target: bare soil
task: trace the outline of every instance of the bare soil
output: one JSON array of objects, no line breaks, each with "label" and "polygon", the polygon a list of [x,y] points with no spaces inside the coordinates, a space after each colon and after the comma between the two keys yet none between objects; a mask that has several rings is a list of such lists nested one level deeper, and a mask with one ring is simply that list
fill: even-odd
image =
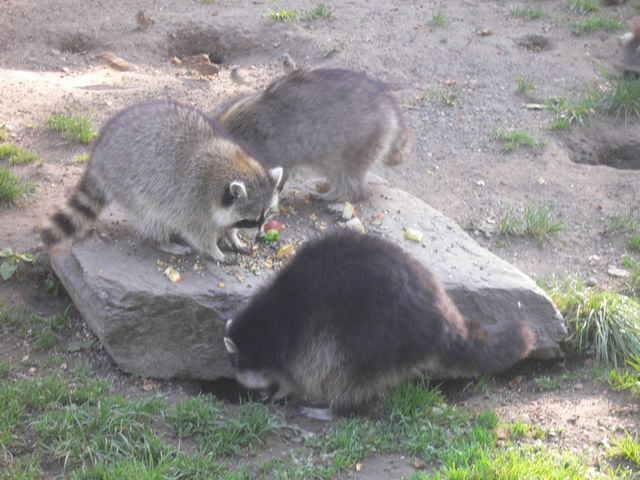
[{"label": "bare soil", "polygon": [[[266,1],[136,0],[125,2],[71,0],[5,0],[0,3],[0,122],[11,134],[10,141],[39,154],[41,161],[16,167],[16,172],[38,185],[17,207],[0,207],[0,247],[35,252],[40,250],[37,230],[68,195],[85,167],[73,160],[91,147],[67,143],[44,129],[44,119],[53,112],[89,113],[97,128],[120,109],[145,99],[170,98],[209,111],[231,95],[262,88],[282,74],[281,58],[287,52],[303,68],[341,67],[361,71],[386,83],[400,101],[416,138],[412,159],[391,170],[376,165],[375,172],[459,222],[486,247],[535,278],[578,274],[603,288],[623,288],[623,280],[608,273],[609,266],[619,266],[625,251],[625,235],[607,233],[610,219],[637,206],[640,195],[640,121],[597,117],[586,125],[554,134],[549,128],[553,113],[524,107],[556,96],[575,97],[594,84],[605,85],[604,72],[615,73],[622,55],[617,33],[598,31],[583,36],[572,35],[569,23],[577,18],[564,1],[547,0],[535,2],[412,0],[327,2],[335,18],[281,22],[264,15],[278,6]],[[607,441],[623,430],[640,431],[639,403],[593,377],[591,365],[577,359],[568,364],[526,364],[495,381],[485,393],[460,381],[446,388],[453,401],[475,408],[496,408],[505,420],[520,420],[554,430],[553,443],[561,448],[588,454],[594,463],[603,457]],[[566,229],[548,242],[497,236],[495,225],[510,207],[520,207],[527,202],[550,202]],[[50,298],[41,287],[49,271],[45,255],[35,267],[22,267],[11,282],[0,283],[0,301],[45,313],[63,311],[70,303],[65,294]],[[150,383],[121,374],[96,342],[90,349],[64,355],[67,368],[88,359],[97,373],[111,378],[124,390],[157,389],[173,399],[192,393],[199,387],[175,382]],[[36,375],[45,370],[46,354],[39,354],[19,333],[0,336],[0,356],[19,366],[20,374]],[[505,154],[491,136],[496,128],[526,131],[545,144]],[[411,459],[382,456],[365,465],[367,478],[396,478],[411,471]],[[203,52],[220,65],[220,73],[207,76],[171,61]],[[65,332],[65,341],[94,338],[70,306],[71,325]],[[603,14],[627,19],[638,11],[638,1],[603,9]],[[545,17],[529,21],[512,16],[513,7],[542,7]],[[134,65],[130,71],[117,70],[98,55],[108,50]],[[313,1],[289,0],[279,7],[308,13],[319,4]],[[519,76],[532,79],[536,87],[525,94],[516,91]],[[554,389],[541,389],[536,379],[546,375],[557,380]],[[231,79],[231,66],[238,65],[244,84]],[[436,26],[431,19],[442,11],[446,24]]]}]

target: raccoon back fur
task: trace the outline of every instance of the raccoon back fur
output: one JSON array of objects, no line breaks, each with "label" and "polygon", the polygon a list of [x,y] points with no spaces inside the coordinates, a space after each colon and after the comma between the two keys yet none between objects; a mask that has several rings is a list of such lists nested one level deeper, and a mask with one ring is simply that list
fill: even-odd
[{"label": "raccoon back fur", "polygon": [[286,178],[289,173],[302,167],[309,167],[327,178],[332,187],[330,191],[317,196],[322,200],[331,201],[346,200],[357,203],[364,195],[363,185],[366,172],[376,160],[383,159],[387,165],[397,165],[407,157],[410,149],[410,134],[396,100],[382,84],[356,72],[342,69],[319,69],[310,71],[296,70],[271,84],[265,91],[235,98],[225,106],[217,116],[217,120],[235,139],[255,150],[270,168],[280,164],[284,169]]},{"label": "raccoon back fur", "polygon": [[250,388],[273,392],[277,398],[292,394],[314,402],[324,402],[338,415],[359,412],[373,399],[390,387],[424,369],[448,368],[466,377],[501,371],[527,355],[535,342],[534,333],[528,323],[515,321],[480,327],[462,315],[431,272],[397,246],[377,237],[352,233],[336,233],[308,243],[277,276],[272,284],[257,294],[238,317],[228,322],[225,344],[239,382]]},{"label": "raccoon back fur", "polygon": [[102,209],[110,202],[117,202],[125,209],[133,225],[145,238],[160,246],[167,245],[171,234],[178,234],[199,252],[224,262],[225,257],[218,247],[218,241],[224,238],[233,247],[242,251],[245,247],[237,236],[237,228],[259,226],[277,201],[278,186],[282,178],[282,168],[274,168],[268,171],[237,144],[211,119],[198,110],[171,101],[154,101],[136,105],[123,110],[107,122],[94,146],[87,169],[65,207],[52,217],[50,226],[42,231],[42,240],[47,247],[82,234],[98,217]]}]

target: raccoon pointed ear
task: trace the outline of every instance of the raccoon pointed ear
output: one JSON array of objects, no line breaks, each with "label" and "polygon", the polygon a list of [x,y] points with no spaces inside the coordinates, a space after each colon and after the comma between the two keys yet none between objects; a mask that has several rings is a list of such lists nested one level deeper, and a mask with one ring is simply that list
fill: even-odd
[{"label": "raccoon pointed ear", "polygon": [[233,319],[228,319],[226,323],[226,330],[228,331],[233,321]]},{"label": "raccoon pointed ear", "polygon": [[277,189],[281,190],[282,185],[284,176],[283,174],[284,172],[282,167],[276,167],[274,168],[269,170],[269,173],[270,177],[274,180]]},{"label": "raccoon pointed ear", "polygon": [[248,197],[245,184],[239,180],[234,180],[229,185],[229,191],[234,199],[243,199]]},{"label": "raccoon pointed ear", "polygon": [[238,348],[232,340],[228,337],[224,337],[224,341],[225,347],[228,353],[232,354],[236,354],[240,352]]}]

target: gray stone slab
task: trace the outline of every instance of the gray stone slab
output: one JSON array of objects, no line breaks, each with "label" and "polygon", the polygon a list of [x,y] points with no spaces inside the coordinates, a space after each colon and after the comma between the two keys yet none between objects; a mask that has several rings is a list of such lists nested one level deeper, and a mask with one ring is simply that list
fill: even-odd
[{"label": "gray stone slab", "polygon": [[[274,275],[281,261],[268,268],[264,261],[267,256],[273,257],[280,245],[291,243],[299,247],[305,241],[333,228],[344,228],[340,215],[327,212],[323,205],[307,200],[306,190],[291,183],[282,202],[282,211],[278,218],[287,226],[278,244],[257,245],[254,257],[240,255],[235,266],[218,266],[193,256],[173,257],[139,241],[117,214],[105,215],[95,234],[65,250],[50,252],[52,266],[80,312],[116,363],[123,371],[147,377],[210,380],[232,376],[222,340],[225,322],[247,303],[251,296]],[[533,356],[547,359],[562,356],[559,343],[567,333],[560,314],[551,301],[532,279],[479,245],[455,223],[410,194],[381,183],[370,184],[371,198],[357,206],[357,214],[370,234],[381,235],[399,244],[418,261],[423,262],[438,277],[463,313],[482,323],[492,323],[508,320],[523,320],[532,324],[538,337]],[[168,264],[181,270],[181,281],[172,284],[163,272]],[[404,229],[408,227],[420,229],[424,236],[420,244],[405,238]],[[373,225],[370,219],[381,213],[385,215],[382,225]]]}]

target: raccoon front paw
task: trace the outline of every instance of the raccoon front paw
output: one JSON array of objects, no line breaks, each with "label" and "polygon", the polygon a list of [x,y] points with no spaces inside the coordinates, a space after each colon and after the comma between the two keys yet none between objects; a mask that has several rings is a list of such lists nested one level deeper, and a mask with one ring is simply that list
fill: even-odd
[{"label": "raccoon front paw", "polygon": [[330,408],[325,408],[305,407],[303,406],[299,408],[302,415],[308,418],[313,419],[324,421],[332,421],[336,419],[336,415],[332,411]]},{"label": "raccoon front paw", "polygon": [[231,229],[225,237],[226,241],[232,249],[238,252],[246,254],[250,253],[251,250],[249,246],[242,241],[238,236],[238,233],[236,229]]},{"label": "raccoon front paw", "polygon": [[191,246],[171,242],[165,244],[157,245],[157,248],[162,251],[174,255],[188,255],[194,252]]}]

